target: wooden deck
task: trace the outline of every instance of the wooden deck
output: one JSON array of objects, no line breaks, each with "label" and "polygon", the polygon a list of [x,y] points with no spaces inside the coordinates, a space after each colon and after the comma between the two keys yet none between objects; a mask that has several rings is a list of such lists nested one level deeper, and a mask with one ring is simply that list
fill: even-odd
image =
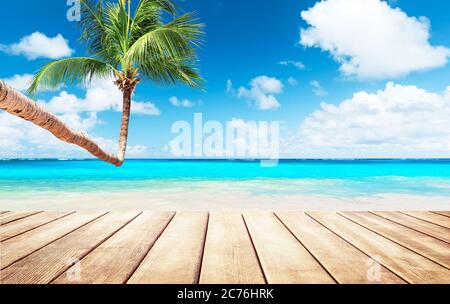
[{"label": "wooden deck", "polygon": [[341,212],[335,213],[305,212],[173,212],[13,212],[0,211],[0,270],[1,283],[202,283],[446,283],[450,283],[450,212]]}]

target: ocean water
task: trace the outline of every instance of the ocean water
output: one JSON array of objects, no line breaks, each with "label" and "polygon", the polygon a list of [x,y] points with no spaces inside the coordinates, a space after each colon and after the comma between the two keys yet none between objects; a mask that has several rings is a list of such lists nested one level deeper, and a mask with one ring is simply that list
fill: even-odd
[{"label": "ocean water", "polygon": [[450,160],[281,160],[276,167],[261,167],[259,161],[197,160],[128,160],[120,169],[96,160],[2,160],[0,164],[0,198],[13,198],[19,194],[23,196],[28,193],[51,192],[95,193],[100,191],[109,193],[129,191],[170,191],[174,189],[178,191],[197,189],[213,188],[219,185],[226,185],[230,191],[244,191],[252,194],[271,195],[317,195],[335,197],[352,197],[371,196],[383,193],[450,197]]}]

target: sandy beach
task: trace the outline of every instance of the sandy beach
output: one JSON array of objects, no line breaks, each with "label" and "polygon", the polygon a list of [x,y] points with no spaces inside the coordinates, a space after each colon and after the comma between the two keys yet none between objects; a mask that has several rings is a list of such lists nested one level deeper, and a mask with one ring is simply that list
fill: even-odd
[{"label": "sandy beach", "polygon": [[251,210],[297,210],[320,211],[399,210],[450,210],[450,198],[443,196],[428,196],[384,193],[371,196],[344,198],[338,198],[326,196],[312,195],[285,194],[275,195],[255,194],[244,191],[229,191],[213,189],[164,191],[158,190],[121,191],[107,192],[103,191],[87,193],[67,192],[45,192],[18,194],[13,198],[0,198],[0,210],[54,210],[61,211],[74,210],[78,211],[87,210],[114,210],[118,211],[135,210]]}]

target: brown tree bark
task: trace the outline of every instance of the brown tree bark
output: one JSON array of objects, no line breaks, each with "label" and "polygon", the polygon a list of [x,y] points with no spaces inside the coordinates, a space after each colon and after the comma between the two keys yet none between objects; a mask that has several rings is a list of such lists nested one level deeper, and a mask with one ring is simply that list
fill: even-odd
[{"label": "brown tree bark", "polygon": [[121,127],[119,137],[119,148],[117,158],[123,162],[125,158],[125,154],[127,146],[127,142],[129,125],[131,106],[131,101],[132,89],[125,89],[123,92],[123,105],[122,114]]},{"label": "brown tree bark", "polygon": [[119,152],[117,156],[111,154],[105,151],[95,142],[84,133],[75,131],[70,128],[60,119],[55,115],[47,111],[35,102],[6,84],[6,83],[0,80],[0,108],[15,116],[19,117],[47,130],[59,139],[65,142],[76,145],[86,150],[99,159],[117,166],[121,166],[124,161],[126,148],[131,102],[131,91],[124,95],[124,105],[119,144]]}]

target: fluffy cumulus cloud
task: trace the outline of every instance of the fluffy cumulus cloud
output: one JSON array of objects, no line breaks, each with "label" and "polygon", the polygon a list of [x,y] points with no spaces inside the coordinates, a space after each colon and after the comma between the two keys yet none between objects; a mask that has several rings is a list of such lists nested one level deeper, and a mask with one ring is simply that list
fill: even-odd
[{"label": "fluffy cumulus cloud", "polygon": [[233,88],[231,80],[228,80],[227,85],[227,91],[235,95],[239,98],[243,98],[247,100],[251,103],[257,108],[261,110],[269,110],[279,108],[280,104],[275,95],[282,93],[283,89],[283,85],[281,81],[276,78],[272,77],[264,76],[258,76],[250,81],[248,89],[245,87],[241,87],[237,89]]},{"label": "fluffy cumulus cloud", "polygon": [[0,44],[0,50],[12,55],[22,55],[27,57],[27,59],[32,60],[42,58],[56,59],[71,56],[74,51],[70,48],[67,40],[60,34],[58,34],[54,37],[49,37],[42,33],[38,32],[35,32],[30,35],[21,38],[19,42],[8,45]]},{"label": "fluffy cumulus cloud", "polygon": [[[112,79],[93,79],[86,87],[86,92],[84,97],[80,98],[73,94],[63,91],[49,100],[48,102],[44,101],[40,101],[41,104],[51,111],[57,113],[69,113],[92,112],[99,112],[111,110],[119,112],[122,110],[122,95],[121,93],[114,84]],[[133,100],[131,105],[132,113],[146,115],[160,115],[160,111],[152,102],[140,102]]]},{"label": "fluffy cumulus cloud", "polygon": [[21,74],[23,75],[16,74],[11,77],[4,79],[5,82],[17,90],[22,91],[26,91],[28,88],[33,77],[33,75],[29,74]]},{"label": "fluffy cumulus cloud", "polygon": [[337,105],[322,103],[320,109],[308,116],[302,124],[300,130],[300,143],[297,148],[297,154],[312,153],[308,156],[323,157],[448,157],[450,150],[450,86],[442,93],[429,92],[416,86],[405,86],[389,82],[384,89],[375,93],[361,92],[355,93],[352,98],[345,100]]},{"label": "fluffy cumulus cloud", "polygon": [[169,102],[174,106],[176,107],[180,107],[191,108],[198,105],[201,105],[202,102],[201,101],[195,102],[188,99],[181,99],[175,96],[171,96],[173,97],[169,98]]},{"label": "fluffy cumulus cloud", "polygon": [[[5,82],[17,90],[24,92],[28,89],[31,82],[33,78],[33,74],[16,74],[8,78],[4,79]],[[56,91],[60,89],[61,87],[54,89],[47,89],[44,91]]]},{"label": "fluffy cumulus cloud", "polygon": [[379,0],[324,0],[315,4],[312,8],[301,12],[301,17],[308,23],[309,27],[301,30],[301,44],[307,47],[317,47],[332,54],[333,58],[340,63],[340,70],[345,76],[356,77],[360,79],[381,79],[398,77],[412,72],[439,67],[445,65],[450,54],[450,49],[443,46],[434,46],[430,44],[430,21],[425,17],[410,17],[398,8],[391,8],[387,2]]}]

